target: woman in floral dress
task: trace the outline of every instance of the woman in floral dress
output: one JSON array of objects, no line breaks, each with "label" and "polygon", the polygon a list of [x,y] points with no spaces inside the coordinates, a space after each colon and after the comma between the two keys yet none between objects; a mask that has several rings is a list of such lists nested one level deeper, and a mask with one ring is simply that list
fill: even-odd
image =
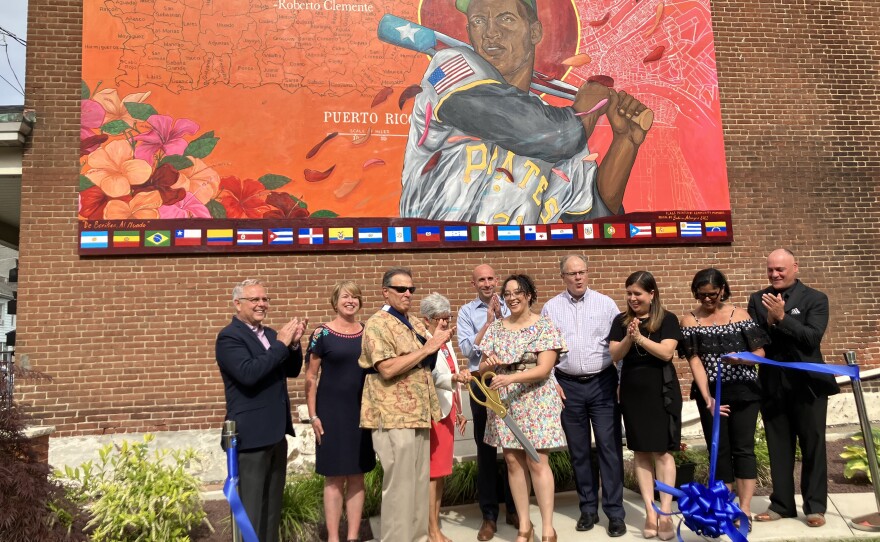
[{"label": "woman in floral dress", "polygon": [[[501,398],[509,407],[509,415],[539,452],[540,462],[531,460],[503,420],[490,410],[488,415],[485,442],[492,446],[501,446],[508,469],[509,486],[518,511],[527,511],[529,507],[530,482],[534,487],[542,522],[542,541],[555,542],[557,538],[552,522],[554,503],[554,479],[548,463],[549,450],[566,445],[560,421],[562,403],[549,376],[559,357],[566,349],[561,333],[550,320],[532,312],[530,308],[537,299],[537,291],[531,278],[525,275],[512,275],[503,282],[502,294],[511,314],[502,320],[496,320],[486,332],[480,344],[484,355],[480,365],[481,372],[491,371],[497,374],[492,380],[490,387],[500,393]],[[519,513],[520,522],[516,542],[531,542],[535,531],[528,513]]]}]

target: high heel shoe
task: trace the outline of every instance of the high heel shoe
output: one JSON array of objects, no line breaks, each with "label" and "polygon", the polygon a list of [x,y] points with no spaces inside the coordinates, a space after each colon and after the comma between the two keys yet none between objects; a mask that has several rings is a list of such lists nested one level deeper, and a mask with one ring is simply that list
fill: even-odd
[{"label": "high heel shoe", "polygon": [[[670,540],[675,537],[675,531],[673,525],[672,519],[669,517],[665,517],[660,519],[658,523],[658,536],[659,540],[666,541]],[[668,525],[668,529],[664,528]]]},{"label": "high heel shoe", "polygon": [[534,538],[534,525],[531,523],[529,531],[525,532],[517,532],[517,542],[522,538],[526,540],[526,542],[533,542]]},{"label": "high heel shoe", "polygon": [[557,542],[557,534],[555,530],[555,528],[553,534],[554,535],[546,536],[542,536],[542,542]]},{"label": "high heel shoe", "polygon": [[643,538],[650,539],[656,537],[658,533],[657,525],[659,520],[655,520],[654,522],[651,522],[646,519],[645,526],[643,530],[642,529]]}]

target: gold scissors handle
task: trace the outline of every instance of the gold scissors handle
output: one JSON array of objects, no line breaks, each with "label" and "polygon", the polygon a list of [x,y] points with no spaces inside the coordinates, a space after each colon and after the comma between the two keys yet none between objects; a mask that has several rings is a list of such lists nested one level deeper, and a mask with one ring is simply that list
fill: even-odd
[{"label": "gold scissors handle", "polygon": [[473,384],[480,388],[485,397],[485,400],[478,399],[474,393],[473,389],[469,384],[468,389],[471,398],[477,403],[490,409],[496,413],[499,417],[504,418],[508,412],[507,406],[502,402],[498,391],[490,389],[487,380],[496,376],[495,372],[487,371],[479,378],[471,374],[471,380],[470,384]]}]

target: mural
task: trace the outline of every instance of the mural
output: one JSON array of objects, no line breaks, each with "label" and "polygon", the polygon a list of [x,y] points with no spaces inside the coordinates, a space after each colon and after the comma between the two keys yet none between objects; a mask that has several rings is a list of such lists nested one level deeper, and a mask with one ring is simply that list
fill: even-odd
[{"label": "mural", "polygon": [[730,243],[732,230],[709,1],[615,0],[600,3],[581,0],[326,0],[315,2],[252,0],[84,0],[79,210],[81,254],[437,248],[441,246]]}]

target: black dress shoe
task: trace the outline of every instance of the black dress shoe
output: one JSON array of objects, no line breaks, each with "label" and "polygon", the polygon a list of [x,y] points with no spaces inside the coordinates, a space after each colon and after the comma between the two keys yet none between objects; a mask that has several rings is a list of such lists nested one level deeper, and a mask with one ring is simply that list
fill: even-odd
[{"label": "black dress shoe", "polygon": [[582,513],[576,525],[576,531],[587,531],[592,529],[599,521],[599,517],[598,513]]},{"label": "black dress shoe", "polygon": [[619,537],[623,535],[627,532],[627,528],[625,523],[623,519],[617,518],[611,518],[608,525],[607,529],[607,533],[609,537]]}]

